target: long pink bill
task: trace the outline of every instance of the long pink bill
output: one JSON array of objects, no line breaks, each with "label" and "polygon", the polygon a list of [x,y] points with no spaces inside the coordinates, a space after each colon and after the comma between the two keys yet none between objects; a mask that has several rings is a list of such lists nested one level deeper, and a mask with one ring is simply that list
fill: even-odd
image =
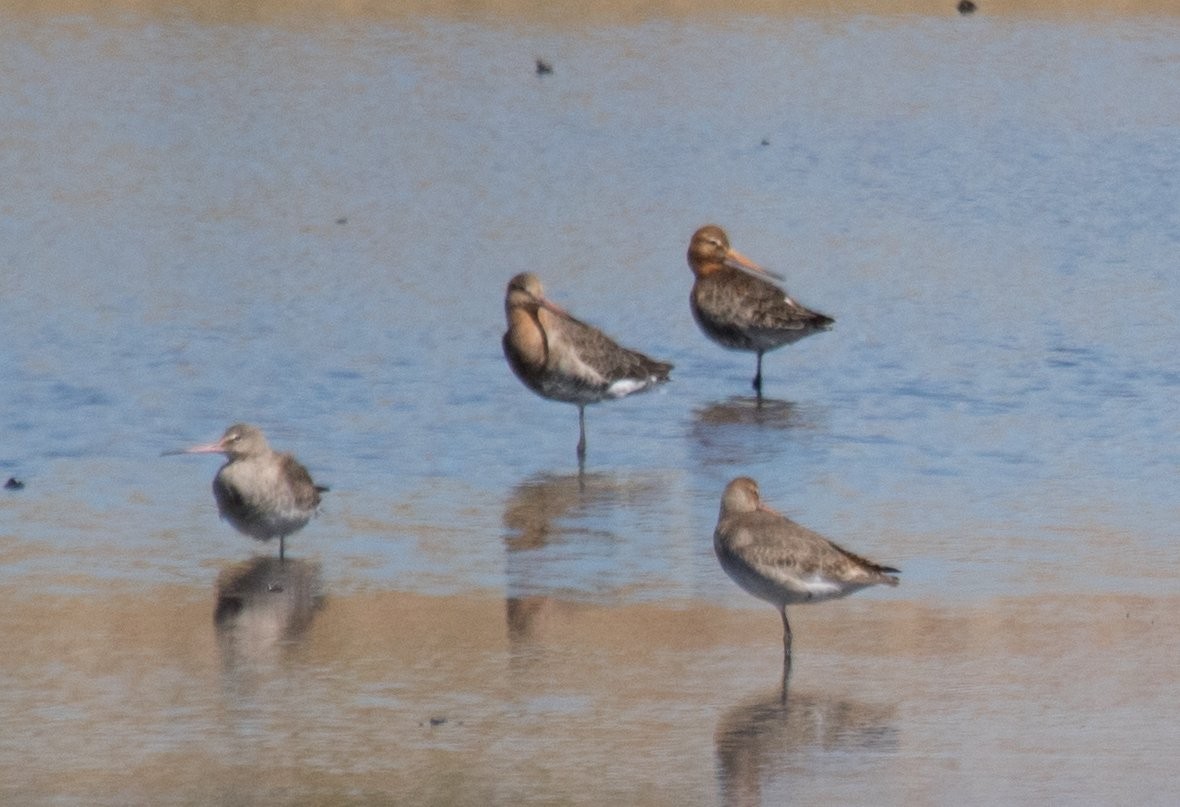
[{"label": "long pink bill", "polygon": [[161,453],[161,456],[166,456],[190,454],[221,453],[225,450],[220,440],[213,443],[201,444],[186,448],[175,449],[167,450]]},{"label": "long pink bill", "polygon": [[782,283],[786,278],[761,266],[735,250],[731,249],[726,253],[725,264],[755,276],[769,277]]}]

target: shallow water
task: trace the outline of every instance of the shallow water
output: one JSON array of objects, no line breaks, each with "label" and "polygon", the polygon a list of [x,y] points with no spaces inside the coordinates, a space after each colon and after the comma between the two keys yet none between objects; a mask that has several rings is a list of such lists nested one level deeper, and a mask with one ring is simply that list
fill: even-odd
[{"label": "shallow water", "polygon": [[[84,5],[0,11],[0,324],[0,475],[27,483],[0,496],[0,613],[9,650],[0,666],[0,795],[26,803],[351,803],[725,803],[852,801],[1168,800],[1180,782],[1162,750],[1177,745],[1176,480],[1180,428],[1177,299],[1180,21],[1161,14],[854,14],[669,9],[665,15],[287,12],[177,7],[105,11]],[[797,612],[795,676],[786,708],[775,691],[779,620],[720,573],[709,543],[722,486],[739,473],[755,476],[773,507],[869,556],[904,568],[903,586]],[[554,299],[628,344],[676,364],[672,382],[654,393],[589,409],[587,472],[576,470],[577,411],[533,397],[508,372],[499,349],[506,279],[535,270]],[[163,450],[212,438],[237,419],[256,423],[331,488],[321,517],[287,543],[310,577],[240,597],[214,621],[219,587],[252,556],[270,553],[218,522],[209,489],[215,460],[158,456]],[[766,405],[748,398],[754,358],[708,343],[688,316],[687,237],[709,220],[724,225],[737,248],[785,275],[795,297],[837,318],[836,329],[766,357]]]}]

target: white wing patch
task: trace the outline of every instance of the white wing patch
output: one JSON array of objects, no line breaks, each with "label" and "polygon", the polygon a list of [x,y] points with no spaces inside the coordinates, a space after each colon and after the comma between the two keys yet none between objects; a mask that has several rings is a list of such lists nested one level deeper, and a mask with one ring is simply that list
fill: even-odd
[{"label": "white wing patch", "polygon": [[836,583],[817,574],[814,574],[809,577],[800,579],[799,584],[800,588],[806,592],[810,597],[817,598],[831,597],[845,593],[843,587]]},{"label": "white wing patch", "polygon": [[607,393],[613,397],[619,398],[640,390],[648,386],[648,379],[643,379],[625,378],[614,382],[607,388]]}]

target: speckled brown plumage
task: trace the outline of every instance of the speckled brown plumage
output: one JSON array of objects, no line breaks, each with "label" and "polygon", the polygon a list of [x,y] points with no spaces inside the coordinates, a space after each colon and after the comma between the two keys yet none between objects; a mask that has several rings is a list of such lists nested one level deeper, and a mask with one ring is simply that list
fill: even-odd
[{"label": "speckled brown plumage", "polygon": [[763,353],[787,345],[832,326],[834,319],[797,303],[778,285],[757,275],[772,276],[762,268],[731,248],[726,233],[714,224],[699,228],[691,239],[687,257],[695,278],[690,297],[690,306],[696,323],[710,339],[729,349],[757,352],[757,370],[752,385],[761,396],[761,361]]},{"label": "speckled brown plumage", "polygon": [[530,389],[542,397],[577,405],[579,409],[580,435],[578,446],[579,460],[585,455],[584,407],[589,404],[621,397],[650,388],[668,380],[672,365],[619,345],[599,330],[573,317],[545,298],[539,278],[530,273],[523,273],[511,278],[506,291],[505,310],[508,327],[502,341],[505,357],[516,376]]}]

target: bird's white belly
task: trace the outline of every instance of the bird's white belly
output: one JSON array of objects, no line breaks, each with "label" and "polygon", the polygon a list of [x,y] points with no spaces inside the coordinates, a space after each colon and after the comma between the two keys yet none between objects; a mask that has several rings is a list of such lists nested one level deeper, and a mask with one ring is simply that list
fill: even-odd
[{"label": "bird's white belly", "polygon": [[722,567],[736,583],[750,594],[780,607],[787,605],[822,601],[845,596],[857,590],[861,586],[851,586],[839,583],[815,574],[804,577],[789,575],[767,576],[753,571],[744,565],[723,561]]}]

